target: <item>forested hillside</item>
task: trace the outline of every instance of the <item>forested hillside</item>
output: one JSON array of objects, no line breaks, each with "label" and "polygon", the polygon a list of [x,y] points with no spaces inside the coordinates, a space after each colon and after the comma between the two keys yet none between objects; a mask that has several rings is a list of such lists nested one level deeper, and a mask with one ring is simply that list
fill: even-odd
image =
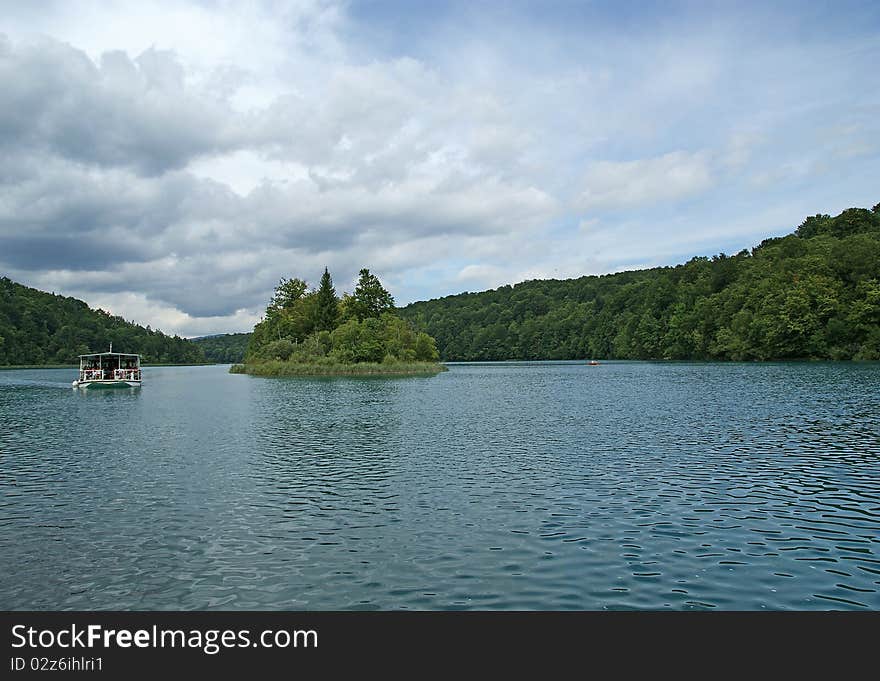
[{"label": "forested hillside", "polygon": [[190,340],[202,349],[208,361],[224,364],[229,363],[237,363],[242,362],[252,333],[236,333],[234,334],[224,334],[190,339]]},{"label": "forested hillside", "polygon": [[466,293],[409,305],[398,312],[434,337],[443,360],[566,359],[590,358],[767,360],[772,359],[880,359],[880,203],[871,209],[848,209],[837,216],[817,215],[806,219],[792,235],[765,240],[755,248],[731,256],[695,257],[683,265],[566,280],[535,280],[480,293]]},{"label": "forested hillside", "polygon": [[51,364],[75,363],[79,354],[106,351],[111,341],[116,351],[142,354],[145,362],[175,363],[204,362],[206,357],[200,348],[187,340],[127,322],[102,310],[94,310],[81,300],[48,293],[24,286],[2,276],[0,280],[0,365]]},{"label": "forested hillside", "polygon": [[[758,247],[729,256],[697,257],[682,265],[566,280],[535,280],[480,293],[466,293],[408,305],[397,313],[434,338],[443,360],[566,359],[595,358],[644,359],[880,359],[880,203],[872,209],[849,209],[836,216],[818,215],[807,218],[792,235],[764,240]],[[117,350],[140,353],[150,362],[241,361],[252,334],[228,334],[189,341],[126,322],[103,311],[90,309],[84,302],[22,286],[0,277],[0,365],[74,363],[78,354],[105,350],[111,340]],[[305,338],[313,328],[298,328],[313,316],[298,313],[319,299],[316,292],[294,305],[280,305],[283,313],[258,325],[258,341],[252,351],[273,339]],[[357,299],[342,300],[343,310]]]}]

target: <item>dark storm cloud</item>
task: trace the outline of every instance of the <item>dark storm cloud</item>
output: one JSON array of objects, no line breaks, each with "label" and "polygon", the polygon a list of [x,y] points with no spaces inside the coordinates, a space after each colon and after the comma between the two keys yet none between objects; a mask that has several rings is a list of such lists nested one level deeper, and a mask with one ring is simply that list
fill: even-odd
[{"label": "dark storm cloud", "polygon": [[21,149],[40,150],[75,161],[89,164],[130,166],[142,173],[153,174],[185,166],[194,156],[221,151],[234,147],[238,136],[232,124],[235,120],[222,102],[194,96],[186,87],[183,70],[173,54],[150,49],[132,61],[124,52],[105,53],[96,65],[82,52],[62,43],[46,39],[37,44],[14,47],[5,36],[0,35],[0,90],[3,94],[3,105],[0,109],[0,147],[8,152]]},{"label": "dark storm cloud", "polygon": [[143,259],[143,252],[138,245],[127,240],[115,240],[111,238],[84,238],[76,236],[59,235],[43,236],[0,236],[0,265],[10,265],[16,269],[38,269],[92,270],[105,267],[114,262],[132,262]]},{"label": "dark storm cloud", "polygon": [[[10,269],[98,269],[114,267],[125,262],[143,262],[163,256],[163,241],[183,216],[194,212],[190,202],[200,194],[193,190],[193,184],[201,184],[188,174],[170,173],[158,178],[142,178],[124,169],[89,168],[77,163],[51,156],[40,150],[27,156],[20,153],[7,156],[7,163],[18,170],[0,178],[0,264]],[[62,261],[68,244],[75,244],[70,249],[70,262],[66,264]],[[50,251],[44,245],[54,239],[59,245]],[[89,252],[87,257],[80,257],[82,248]]]}]

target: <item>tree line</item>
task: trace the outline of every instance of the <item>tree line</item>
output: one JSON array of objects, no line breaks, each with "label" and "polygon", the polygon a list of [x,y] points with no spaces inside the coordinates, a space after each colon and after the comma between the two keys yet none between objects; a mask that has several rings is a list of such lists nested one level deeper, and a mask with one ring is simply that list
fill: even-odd
[{"label": "tree line", "polygon": [[0,365],[74,364],[78,362],[78,355],[106,351],[111,341],[117,351],[141,354],[146,363],[192,363],[205,362],[205,355],[199,347],[185,339],[131,323],[100,309],[94,310],[81,300],[48,293],[19,284],[3,276],[0,280]]},{"label": "tree line", "polygon": [[203,351],[207,361],[222,364],[242,362],[251,337],[251,333],[233,333],[202,337],[190,339],[194,343]]},{"label": "tree line", "polygon": [[408,305],[398,314],[436,338],[441,358],[452,361],[607,358],[630,359],[753,360],[792,359],[880,360],[880,203],[871,209],[851,208],[834,217],[821,214],[807,218],[791,235],[763,240],[759,246],[730,256],[696,257],[682,265],[565,280],[535,280],[480,293],[465,293]]},{"label": "tree line", "polygon": [[880,359],[880,203],[871,209],[851,208],[836,216],[817,215],[807,218],[791,235],[763,240],[759,246],[730,256],[696,257],[682,265],[565,280],[534,280],[479,293],[464,293],[395,309],[393,297],[367,269],[362,270],[354,293],[337,296],[327,269],[315,291],[302,279],[281,279],[255,332],[187,340],[128,322],[73,298],[46,293],[0,277],[0,365],[74,363],[80,354],[105,350],[111,341],[117,349],[142,354],[147,362],[231,362],[275,359],[309,361],[322,357],[340,362],[425,361],[439,356],[448,361],[609,358],[634,359],[759,360],[782,359]]},{"label": "tree line", "polygon": [[324,361],[344,364],[436,361],[439,356],[434,339],[424,332],[415,330],[412,325],[395,314],[394,298],[368,269],[361,269],[354,292],[338,297],[329,272],[326,267],[317,289],[310,289],[306,281],[298,278],[281,279],[267,307],[265,316],[254,328],[245,355],[246,364],[275,361],[311,363]]}]

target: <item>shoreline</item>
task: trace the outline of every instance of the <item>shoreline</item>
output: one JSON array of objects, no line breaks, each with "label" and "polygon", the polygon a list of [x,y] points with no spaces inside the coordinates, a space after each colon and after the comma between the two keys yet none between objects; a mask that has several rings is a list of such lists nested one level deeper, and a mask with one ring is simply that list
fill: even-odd
[{"label": "shoreline", "polygon": [[[859,365],[880,363],[880,360],[813,358],[797,358],[779,359],[775,358],[760,360],[688,359],[599,359],[600,364],[610,363],[699,364],[745,365],[788,364],[818,364],[822,363]],[[368,370],[355,369],[349,372],[348,367],[359,367],[359,365],[344,365],[347,369],[341,369],[339,375],[407,375],[440,373],[447,370],[444,365],[459,365],[478,364],[487,365],[551,363],[586,364],[586,360],[580,359],[505,359],[503,360],[441,360],[440,365],[445,368],[433,369],[419,368],[411,370],[388,370],[386,365],[375,363],[364,364],[374,369]],[[301,371],[288,374],[256,373],[241,369],[233,370],[232,367],[244,367],[249,366],[239,362],[210,362],[198,363],[189,362],[185,363],[159,363],[141,364],[144,367],[230,366],[230,373],[270,376],[291,375],[335,375],[330,365],[299,364],[300,367],[316,367],[314,374]],[[24,365],[0,365],[0,370],[61,369],[78,369],[78,364],[28,364]],[[405,363],[408,366],[435,363]],[[266,364],[289,364],[286,362],[271,362]]]},{"label": "shoreline", "polygon": [[[80,368],[78,364],[31,364],[27,365],[0,365],[0,370],[15,370],[38,369],[67,369],[69,368],[76,369]],[[141,364],[141,367],[185,366],[213,366],[221,363],[212,362],[198,363],[187,362],[185,363],[147,363]]]},{"label": "shoreline", "polygon": [[232,364],[228,373],[268,377],[324,376],[328,377],[341,376],[396,376],[435,375],[449,370],[443,364],[432,362],[405,362],[391,364],[373,363],[337,364],[303,363],[276,361],[254,364]]}]

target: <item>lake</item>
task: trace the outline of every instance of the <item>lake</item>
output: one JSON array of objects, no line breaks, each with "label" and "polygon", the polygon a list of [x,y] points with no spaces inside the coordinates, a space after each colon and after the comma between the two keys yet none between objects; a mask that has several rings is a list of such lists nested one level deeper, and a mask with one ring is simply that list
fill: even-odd
[{"label": "lake", "polygon": [[75,369],[0,370],[0,609],[880,609],[880,365],[875,363],[731,364],[608,362],[598,365],[555,363],[450,364],[450,372],[427,378],[268,379],[228,374],[226,366],[145,368],[142,390],[87,392],[71,390]]}]

